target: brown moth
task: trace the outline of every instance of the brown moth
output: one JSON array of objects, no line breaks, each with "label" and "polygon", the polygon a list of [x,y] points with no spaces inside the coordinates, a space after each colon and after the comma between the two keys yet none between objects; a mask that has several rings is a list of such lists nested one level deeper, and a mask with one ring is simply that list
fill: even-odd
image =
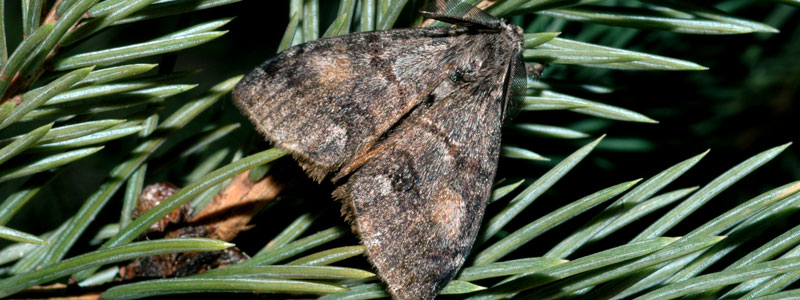
[{"label": "brown moth", "polygon": [[453,5],[438,0],[421,13],[427,17],[459,25],[454,27],[413,28],[357,33],[312,41],[286,50],[246,75],[234,89],[234,102],[266,138],[278,147],[288,150],[313,179],[320,181],[328,177],[340,186],[332,194],[344,202],[343,210],[365,247],[367,256],[395,299],[432,299],[454,277],[465,261],[477,234],[494,179],[500,148],[501,125],[524,95],[526,72],[522,55],[523,29],[492,16],[477,8],[463,4]]}]

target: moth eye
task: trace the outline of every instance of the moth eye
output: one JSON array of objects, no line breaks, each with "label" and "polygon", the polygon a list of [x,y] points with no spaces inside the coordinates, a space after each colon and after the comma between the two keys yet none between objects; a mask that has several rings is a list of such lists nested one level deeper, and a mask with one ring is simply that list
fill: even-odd
[{"label": "moth eye", "polygon": [[471,65],[466,67],[461,67],[457,68],[455,72],[451,75],[450,74],[450,78],[453,82],[464,81],[471,81],[471,76],[474,71],[474,69]]},{"label": "moth eye", "polygon": [[457,73],[453,73],[450,77],[450,80],[454,82],[457,82],[460,77],[459,74],[459,72],[455,72]]}]

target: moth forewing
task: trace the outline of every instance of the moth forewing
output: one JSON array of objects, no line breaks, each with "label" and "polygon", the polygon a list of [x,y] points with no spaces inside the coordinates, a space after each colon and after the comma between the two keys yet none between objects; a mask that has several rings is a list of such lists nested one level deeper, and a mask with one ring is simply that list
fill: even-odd
[{"label": "moth forewing", "polygon": [[289,150],[311,177],[319,181],[371,147],[383,134],[429,94],[447,74],[441,71],[452,63],[452,57],[447,57],[449,45],[461,43],[459,33],[467,29],[427,28],[359,33],[312,41],[286,50],[246,75],[235,88],[233,100],[263,135],[277,146]]},{"label": "moth forewing", "polygon": [[512,101],[519,99],[519,76],[524,76],[525,69],[518,64],[522,46],[521,31],[516,26],[508,25],[502,30],[484,30],[467,32],[462,45],[453,45],[448,56],[454,57],[454,71],[434,89],[428,98],[412,110],[366,157],[359,159],[357,168],[344,168],[355,170],[334,195],[345,202],[345,211],[366,248],[367,255],[395,299],[431,299],[457,274],[470,251],[480,225],[495,173],[500,145],[500,127]]}]

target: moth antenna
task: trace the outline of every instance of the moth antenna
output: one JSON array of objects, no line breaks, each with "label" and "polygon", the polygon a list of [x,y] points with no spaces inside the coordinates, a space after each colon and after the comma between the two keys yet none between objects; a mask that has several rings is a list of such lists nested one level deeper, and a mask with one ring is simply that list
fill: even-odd
[{"label": "moth antenna", "polygon": [[453,24],[469,27],[482,27],[492,29],[500,29],[500,20],[488,13],[473,5],[455,0],[436,0],[434,1],[429,1],[421,11],[421,14],[427,18],[434,19]]},{"label": "moth antenna", "polygon": [[525,63],[521,51],[515,54],[512,62],[508,69],[507,80],[505,88],[503,115],[503,123],[506,124],[518,114],[522,106],[526,93],[528,76],[533,76],[537,78],[539,74],[531,71],[530,66]]}]

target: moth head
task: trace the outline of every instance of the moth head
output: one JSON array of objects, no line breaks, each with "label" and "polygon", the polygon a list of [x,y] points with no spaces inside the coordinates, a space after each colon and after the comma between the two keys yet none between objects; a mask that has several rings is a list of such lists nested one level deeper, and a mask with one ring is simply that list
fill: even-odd
[{"label": "moth head", "polygon": [[500,19],[499,26],[498,30],[500,30],[506,38],[510,39],[514,45],[519,47],[514,51],[522,51],[523,49],[524,37],[524,33],[522,28],[513,24],[509,23],[504,19]]}]

